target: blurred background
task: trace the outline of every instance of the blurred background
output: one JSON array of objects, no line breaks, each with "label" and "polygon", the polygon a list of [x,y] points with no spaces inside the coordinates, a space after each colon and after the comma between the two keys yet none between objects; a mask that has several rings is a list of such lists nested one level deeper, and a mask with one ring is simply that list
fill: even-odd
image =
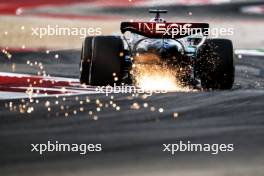
[{"label": "blurred background", "polygon": [[81,49],[82,39],[78,36],[45,36],[42,38],[32,34],[32,28],[38,28],[50,26],[88,28],[102,28],[102,35],[113,34],[119,34],[120,21],[148,21],[154,14],[148,14],[148,8],[159,8],[169,10],[169,13],[164,15],[167,21],[180,22],[209,22],[211,27],[217,27],[234,28],[234,35],[226,37],[233,40],[235,48],[252,48],[257,49],[264,48],[264,39],[262,35],[264,23],[264,1],[248,0],[167,0],[163,1],[155,0],[117,0],[113,1],[103,0],[25,0],[10,0],[8,1],[0,0],[0,46],[2,49],[17,50],[34,50],[57,49]]}]

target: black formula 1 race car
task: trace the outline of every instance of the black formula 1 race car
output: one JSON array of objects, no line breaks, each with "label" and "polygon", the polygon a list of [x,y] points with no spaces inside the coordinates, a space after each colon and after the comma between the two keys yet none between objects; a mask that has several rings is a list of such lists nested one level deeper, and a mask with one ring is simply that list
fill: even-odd
[{"label": "black formula 1 race car", "polygon": [[[184,85],[191,85],[205,89],[231,89],[234,81],[234,69],[233,48],[232,41],[225,39],[208,39],[209,24],[205,23],[175,23],[167,22],[159,16],[162,13],[166,13],[166,10],[150,10],[149,13],[156,13],[156,16],[148,22],[121,22],[121,31],[122,35],[118,36],[102,36],[86,37],[82,49],[80,67],[80,82],[83,84],[98,86],[104,86],[118,84],[133,84],[133,77],[131,70],[135,62],[146,64],[165,64],[170,68],[177,70],[177,76]],[[146,58],[157,56],[158,60],[152,59],[147,59],[141,56],[149,56]]]}]

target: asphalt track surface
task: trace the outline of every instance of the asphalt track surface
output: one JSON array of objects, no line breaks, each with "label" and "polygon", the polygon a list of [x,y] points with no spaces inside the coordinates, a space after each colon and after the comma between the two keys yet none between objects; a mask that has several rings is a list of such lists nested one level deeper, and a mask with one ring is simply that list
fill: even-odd
[{"label": "asphalt track surface", "polygon": [[[1,175],[144,175],[160,175],[165,173],[168,175],[263,175],[264,153],[263,149],[264,119],[264,110],[263,105],[264,95],[263,86],[264,66],[263,57],[247,56],[243,55],[236,59],[236,77],[234,89],[229,91],[187,92],[177,92],[154,95],[145,99],[141,97],[131,97],[131,95],[114,95],[114,99],[102,95],[87,95],[38,98],[39,103],[34,102],[30,103],[34,108],[34,112],[30,114],[10,110],[9,103],[19,106],[21,99],[13,100],[1,100],[0,136],[0,171]],[[62,60],[54,62],[53,53],[35,53],[13,54],[15,59],[19,73],[34,73],[25,62],[29,60],[33,62],[45,58],[45,64],[48,72],[54,76],[78,77],[79,51],[59,51]],[[161,151],[163,143],[176,143],[180,140],[187,141],[189,140],[193,143],[233,143],[236,151],[214,155],[204,152],[179,152],[174,156]],[[36,152],[30,152],[31,148],[30,144],[47,143],[48,140],[64,143],[102,143],[104,151],[97,153],[90,152],[86,155],[81,155],[77,153],[63,152],[51,152],[41,156]],[[95,112],[97,99],[104,105],[112,100],[122,109],[118,111],[112,107],[102,107],[100,112]],[[0,65],[2,70],[10,68],[12,62],[5,62]],[[93,120],[94,116],[89,115],[89,110],[97,114],[98,120]],[[138,103],[139,109],[131,108],[132,103]],[[46,101],[50,101],[50,112],[45,105]],[[160,107],[164,109],[163,113],[157,112]],[[173,118],[174,112],[178,113],[178,118]],[[62,104],[66,108],[63,110],[59,109]],[[86,103],[87,96],[89,96],[90,103]],[[151,106],[155,106],[155,111],[150,110]],[[147,102],[148,108],[142,106]],[[70,116],[65,117],[66,111]],[[25,99],[25,104],[30,100]],[[80,112],[80,107],[85,109]],[[81,106],[79,101],[84,102]],[[76,110],[77,114],[72,113]]]}]

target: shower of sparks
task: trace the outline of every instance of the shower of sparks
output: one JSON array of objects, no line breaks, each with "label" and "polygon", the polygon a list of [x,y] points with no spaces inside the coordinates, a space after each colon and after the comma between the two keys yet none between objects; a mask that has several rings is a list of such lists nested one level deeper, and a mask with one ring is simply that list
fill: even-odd
[{"label": "shower of sparks", "polygon": [[190,89],[182,86],[180,82],[178,81],[176,76],[177,74],[173,69],[169,68],[165,65],[160,63],[159,59],[156,55],[150,54],[143,54],[145,55],[140,55],[136,57],[134,66],[132,69],[132,74],[134,78],[136,85],[137,86],[144,90],[153,90],[151,91],[159,90],[164,92],[179,91],[190,91]]},{"label": "shower of sparks", "polygon": [[[11,111],[16,111],[22,114],[31,114],[39,110],[33,105],[38,104],[43,106],[46,108],[47,116],[52,118],[52,115],[68,117],[76,117],[77,114],[86,114],[86,117],[91,120],[98,120],[101,113],[107,108],[116,111],[127,110],[129,109],[138,110],[142,109],[148,111],[160,113],[164,113],[166,111],[161,107],[155,107],[146,102],[148,97],[146,94],[133,94],[128,97],[128,101],[131,101],[131,105],[127,109],[119,104],[119,103],[113,95],[107,100],[101,100],[88,97],[76,96],[72,97],[71,94],[66,94],[67,88],[63,87],[59,90],[66,95],[60,96],[56,95],[56,100],[52,101],[37,99],[33,97],[41,92],[38,90],[34,90],[34,86],[38,84],[43,84],[43,80],[34,81],[33,79],[27,79],[28,87],[26,91],[28,95],[28,99],[21,99],[20,103],[9,102],[4,106]],[[176,91],[189,91],[189,89],[181,87],[175,76],[176,73],[172,70],[159,64],[146,64],[138,63],[138,59],[143,56],[138,55],[132,59],[136,61],[134,62],[132,72],[135,77],[136,85],[144,90],[153,90]],[[33,61],[27,60],[26,63],[29,67],[33,67],[37,69],[37,75],[49,78],[50,76],[45,69],[43,64],[38,61]],[[145,56],[140,60],[146,63],[149,59],[153,62],[159,62],[159,58],[152,56]],[[7,51],[8,47],[1,52],[9,59],[13,56]],[[117,73],[112,74],[114,81],[118,81]],[[12,64],[12,71],[16,71],[16,64]],[[51,55],[56,59],[60,58],[59,54]],[[140,98],[143,102],[135,102],[135,98]],[[179,113],[173,113],[173,118],[177,118]],[[44,89],[44,94],[48,96],[47,92],[48,88]],[[21,45],[21,49],[26,49],[26,45]],[[50,50],[46,50],[45,54],[51,54]],[[21,26],[21,31],[25,31],[25,27]],[[51,84],[55,84],[57,81],[51,81]],[[77,102],[71,105],[72,100]],[[8,35],[8,30],[3,34]],[[93,108],[89,108],[88,104],[94,107]],[[120,53],[120,57],[124,55],[124,53]],[[88,86],[84,85],[82,86],[85,88]],[[132,0],[128,1],[132,3]],[[156,120],[159,121],[158,117]]]}]

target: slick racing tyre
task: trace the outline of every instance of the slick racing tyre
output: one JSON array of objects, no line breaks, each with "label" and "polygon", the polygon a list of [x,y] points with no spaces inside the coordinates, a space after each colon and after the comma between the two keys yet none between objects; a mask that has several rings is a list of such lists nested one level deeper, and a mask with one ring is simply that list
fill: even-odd
[{"label": "slick racing tyre", "polygon": [[124,48],[122,39],[118,36],[96,36],[91,39],[88,37],[85,41],[83,48],[83,54],[82,63],[85,63],[86,59],[88,61],[87,64],[82,64],[82,68],[84,68],[80,70],[86,70],[82,77],[82,71],[81,74],[81,80],[83,77],[83,83],[96,86],[101,86],[114,85],[114,83],[119,84],[121,80],[122,74],[122,60],[124,56]]},{"label": "slick racing tyre", "polygon": [[80,67],[80,83],[83,84],[89,84],[89,73],[90,65],[92,54],[92,43],[93,37],[86,37],[83,43],[82,48],[81,54]]},{"label": "slick racing tyre", "polygon": [[225,39],[207,39],[203,46],[200,47],[197,54],[197,60],[195,68],[198,75],[201,81],[202,88],[207,89],[221,89],[223,90],[232,88],[234,82],[235,70],[234,63],[233,48],[232,41]]}]

